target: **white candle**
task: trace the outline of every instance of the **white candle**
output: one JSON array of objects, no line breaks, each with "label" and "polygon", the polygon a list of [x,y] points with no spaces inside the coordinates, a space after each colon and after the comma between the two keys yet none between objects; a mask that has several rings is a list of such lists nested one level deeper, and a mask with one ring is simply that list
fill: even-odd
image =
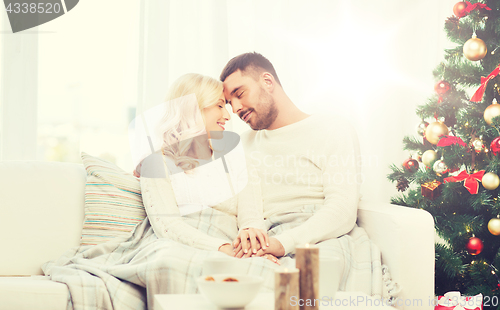
[{"label": "white candle", "polygon": [[325,296],[329,299],[335,299],[335,293],[337,292],[340,280],[340,259],[335,257],[330,258],[322,257],[319,260],[319,295],[320,299],[325,297]]}]

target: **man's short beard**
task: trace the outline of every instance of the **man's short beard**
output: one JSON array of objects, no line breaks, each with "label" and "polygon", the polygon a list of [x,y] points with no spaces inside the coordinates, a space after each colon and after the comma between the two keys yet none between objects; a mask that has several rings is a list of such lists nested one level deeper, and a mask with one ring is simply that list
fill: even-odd
[{"label": "man's short beard", "polygon": [[252,125],[251,121],[248,122],[250,126],[253,130],[258,130],[267,129],[276,119],[278,115],[278,111],[276,107],[276,104],[273,97],[269,94],[265,92],[265,91],[261,86],[261,91],[259,97],[259,102],[255,110],[258,110],[255,124]]}]

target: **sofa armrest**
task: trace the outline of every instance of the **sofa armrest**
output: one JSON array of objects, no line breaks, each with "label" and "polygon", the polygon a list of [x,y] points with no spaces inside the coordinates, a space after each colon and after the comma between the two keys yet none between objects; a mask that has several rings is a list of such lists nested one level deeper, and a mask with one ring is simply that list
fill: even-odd
[{"label": "sofa armrest", "polygon": [[81,164],[35,161],[0,161],[0,236],[0,248],[3,252],[0,256],[0,275],[36,275],[43,274],[40,266],[49,260],[55,259],[71,247],[80,245],[84,213],[86,174],[85,168]]},{"label": "sofa armrest", "polygon": [[408,310],[413,309],[433,309],[432,302],[434,298],[434,274],[435,256],[434,239],[435,231],[433,218],[427,211],[384,203],[361,201],[358,208],[358,218],[357,222],[360,227],[364,228],[371,240],[379,247],[382,257],[382,263],[388,266],[393,280],[401,286],[401,290],[396,308]]}]

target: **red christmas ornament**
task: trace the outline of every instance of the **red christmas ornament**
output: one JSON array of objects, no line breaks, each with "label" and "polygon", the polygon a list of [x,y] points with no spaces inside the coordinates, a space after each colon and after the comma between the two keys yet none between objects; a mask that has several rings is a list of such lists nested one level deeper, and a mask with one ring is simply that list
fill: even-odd
[{"label": "red christmas ornament", "polygon": [[466,246],[467,251],[472,255],[476,255],[480,254],[483,248],[483,243],[480,239],[476,237],[471,237],[473,238],[470,238],[467,245]]},{"label": "red christmas ornament", "polygon": [[434,88],[437,94],[441,96],[447,94],[450,89],[450,83],[444,80],[439,80],[441,81],[438,81]]},{"label": "red christmas ornament", "polygon": [[468,14],[467,9],[466,11],[468,5],[467,4],[466,2],[459,2],[455,4],[453,8],[453,13],[459,18],[466,16]]},{"label": "red christmas ornament", "polygon": [[419,169],[419,165],[417,160],[410,158],[408,159],[406,159],[403,163],[403,167],[408,171],[413,172],[411,173],[415,172]]},{"label": "red christmas ornament", "polygon": [[438,99],[438,103],[441,103],[443,100],[443,96],[447,94],[448,93],[450,89],[450,83],[444,80],[439,80],[441,81],[438,81],[434,88],[439,97]]},{"label": "red christmas ornament", "polygon": [[493,140],[490,145],[490,149],[493,154],[495,156],[500,153],[500,136],[494,139]]}]

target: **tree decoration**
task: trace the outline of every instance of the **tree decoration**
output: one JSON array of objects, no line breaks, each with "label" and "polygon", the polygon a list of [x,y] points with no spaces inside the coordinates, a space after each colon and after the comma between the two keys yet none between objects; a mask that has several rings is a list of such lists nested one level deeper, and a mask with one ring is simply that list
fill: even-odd
[{"label": "tree decoration", "polygon": [[417,160],[411,158],[407,158],[403,163],[403,166],[405,169],[406,170],[413,173],[417,171],[419,169],[419,165]]},{"label": "tree decoration", "polygon": [[431,167],[438,158],[438,157],[437,153],[433,150],[428,150],[424,152],[422,156],[422,162],[425,166],[430,167]]},{"label": "tree decoration", "polygon": [[487,107],[484,112],[484,118],[487,124],[490,125],[492,124],[493,117],[500,116],[500,104],[498,104],[496,99],[493,99],[492,104]]},{"label": "tree decoration", "polygon": [[488,229],[490,233],[496,236],[500,235],[500,219],[498,218],[492,218],[488,223]]},{"label": "tree decoration", "polygon": [[485,143],[481,138],[475,138],[471,141],[471,145],[473,149],[474,149],[476,153],[480,153],[485,151],[486,150]]},{"label": "tree decoration", "polygon": [[474,237],[470,238],[466,246],[467,251],[472,255],[477,255],[481,253],[483,249],[484,246],[482,241],[478,238],[477,237]]},{"label": "tree decoration", "polygon": [[479,182],[482,178],[485,172],[484,170],[479,171],[469,175],[465,170],[456,176],[454,176],[448,177],[444,179],[444,183],[455,182],[460,182],[465,180],[464,185],[464,187],[468,190],[470,194],[476,194],[478,193],[479,185],[478,180]]},{"label": "tree decoration", "polygon": [[397,190],[402,192],[406,190],[409,186],[409,182],[406,178],[402,177],[397,181]]},{"label": "tree decoration", "polygon": [[417,133],[421,136],[424,136],[425,132],[426,129],[429,124],[429,123],[422,120],[423,121],[419,123],[416,128],[418,129],[416,129]]},{"label": "tree decoration", "polygon": [[477,37],[476,35],[473,35],[471,39],[470,39],[464,44],[463,49],[464,56],[468,59],[472,61],[477,61],[482,59],[486,56],[487,50],[487,48],[485,42]]},{"label": "tree decoration", "polygon": [[448,82],[444,80],[440,80],[435,84],[435,88],[434,88],[437,94],[441,96],[446,95],[450,89],[451,88],[449,82]]},{"label": "tree decoration", "polygon": [[468,14],[474,10],[478,9],[492,10],[486,4],[482,3],[475,3],[473,4],[467,1],[466,2],[467,6],[465,10],[466,10],[467,14]]},{"label": "tree decoration", "polygon": [[453,13],[459,18],[461,18],[467,15],[468,13],[466,9],[467,9],[467,3],[463,2],[459,2],[455,4],[453,8]]},{"label": "tree decoration", "polygon": [[488,172],[483,175],[481,182],[484,188],[485,188],[488,190],[493,190],[497,188],[500,184],[500,179],[497,174],[496,174],[492,172]]},{"label": "tree decoration", "polygon": [[445,96],[449,91],[451,87],[450,86],[449,82],[448,82],[444,80],[441,80],[437,82],[434,88],[439,97],[438,102],[439,103],[441,103],[443,100],[443,96]]},{"label": "tree decoration", "polygon": [[467,148],[467,146],[463,140],[459,137],[453,136],[448,136],[446,135],[442,137],[437,144],[438,147],[443,147],[458,144],[462,146],[463,147]]},{"label": "tree decoration", "polygon": [[425,137],[431,144],[436,145],[439,141],[440,137],[448,134],[448,127],[441,122],[437,121],[429,124],[426,129],[425,133]]},{"label": "tree decoration", "polygon": [[480,87],[479,87],[469,101],[474,102],[481,102],[487,85],[489,81],[496,77],[500,72],[500,65],[499,65],[486,77],[481,77],[481,83]]},{"label": "tree decoration", "polygon": [[449,16],[445,22],[446,24],[450,24],[454,26],[452,27],[458,29],[459,27],[459,18],[455,16],[450,16],[450,18]]},{"label": "tree decoration", "polygon": [[442,183],[436,180],[432,181],[421,184],[421,195],[432,200],[439,196],[441,194],[442,188]]},{"label": "tree decoration", "polygon": [[500,136],[494,139],[493,139],[490,145],[490,149],[494,156],[498,155],[500,152]]},{"label": "tree decoration", "polygon": [[418,152],[417,152],[413,154],[412,153],[411,158],[417,160],[418,162],[422,162],[422,153]]},{"label": "tree decoration", "polygon": [[433,170],[439,175],[440,175],[444,174],[449,171],[449,169],[447,165],[445,164],[443,160],[437,160],[433,165]]}]

